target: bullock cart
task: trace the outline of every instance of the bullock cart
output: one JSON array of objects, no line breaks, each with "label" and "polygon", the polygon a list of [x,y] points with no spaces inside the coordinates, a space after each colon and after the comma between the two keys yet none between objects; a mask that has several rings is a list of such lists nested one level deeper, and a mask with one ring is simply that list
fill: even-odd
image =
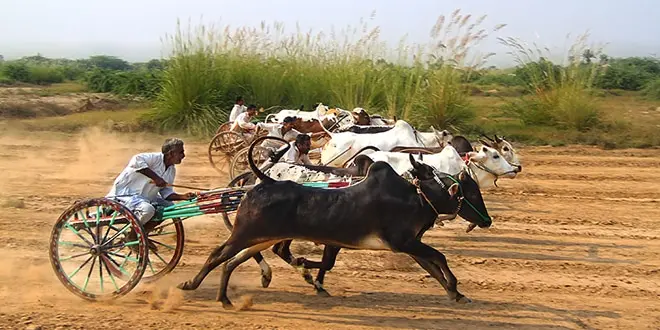
[{"label": "bullock cart", "polygon": [[[237,210],[242,198],[254,185],[244,185],[238,180],[232,180],[231,187],[206,190],[199,189],[195,198],[164,207],[158,206],[155,216],[143,226],[131,211],[113,197],[92,198],[76,201],[61,214],[55,223],[51,232],[49,246],[49,258],[53,269],[61,283],[71,292],[80,298],[91,301],[99,301],[117,299],[127,294],[141,282],[149,283],[157,280],[174,270],[183,255],[185,238],[183,220],[201,215],[214,214],[221,214],[226,217]],[[302,185],[331,189],[349,186],[350,182],[321,183],[316,182]],[[185,189],[195,187],[177,186]]]}]

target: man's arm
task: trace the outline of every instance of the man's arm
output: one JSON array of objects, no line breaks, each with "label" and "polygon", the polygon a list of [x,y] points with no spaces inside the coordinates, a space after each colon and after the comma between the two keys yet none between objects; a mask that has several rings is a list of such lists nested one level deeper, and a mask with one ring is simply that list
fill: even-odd
[{"label": "man's arm", "polygon": [[149,168],[144,168],[137,171],[137,172],[142,174],[150,178],[157,186],[162,188],[167,186],[167,182],[159,176]]},{"label": "man's arm", "polygon": [[252,130],[256,128],[256,125],[250,122],[248,118],[247,120],[247,116],[243,116],[237,119],[238,123],[239,126],[244,129]]},{"label": "man's arm", "polygon": [[307,165],[314,165],[311,161],[308,155],[309,154],[305,154],[301,157],[303,162],[303,163]]}]

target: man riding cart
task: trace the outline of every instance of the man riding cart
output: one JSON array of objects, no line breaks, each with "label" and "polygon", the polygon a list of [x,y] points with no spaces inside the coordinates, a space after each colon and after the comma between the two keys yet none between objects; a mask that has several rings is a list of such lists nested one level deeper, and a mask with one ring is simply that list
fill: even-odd
[{"label": "man riding cart", "polygon": [[[115,198],[133,212],[147,233],[156,226],[158,222],[149,222],[155,214],[158,207],[173,205],[173,201],[182,200],[187,200],[195,198],[196,194],[192,192],[181,194],[176,193],[171,186],[175,180],[176,172],[175,165],[180,164],[185,156],[183,141],[177,138],[169,138],[163,143],[160,153],[156,152],[140,153],[133,156],[127,165],[115,180],[111,189],[106,197]],[[136,239],[135,233],[131,231],[125,238],[130,241]],[[150,249],[155,249],[152,243]]]}]

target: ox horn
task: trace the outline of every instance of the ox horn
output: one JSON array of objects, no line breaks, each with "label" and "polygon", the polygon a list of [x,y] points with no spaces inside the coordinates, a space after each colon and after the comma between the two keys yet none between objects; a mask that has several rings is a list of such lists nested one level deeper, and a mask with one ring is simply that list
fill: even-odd
[{"label": "ox horn", "polygon": [[486,135],[482,133],[481,136],[487,139],[492,142],[496,142],[496,141]]}]

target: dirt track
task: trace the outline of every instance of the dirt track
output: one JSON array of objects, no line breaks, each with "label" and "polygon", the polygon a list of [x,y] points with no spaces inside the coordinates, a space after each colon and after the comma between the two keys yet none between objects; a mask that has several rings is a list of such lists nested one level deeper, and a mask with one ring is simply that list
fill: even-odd
[{"label": "dirt track", "polygon": [[[230,297],[238,304],[242,297],[252,297],[253,306],[243,311],[225,311],[214,299],[220,276],[213,272],[196,292],[177,292],[154,303],[148,295],[133,294],[108,304],[88,303],[68,292],[56,279],[47,258],[48,237],[54,220],[75,198],[104,195],[115,176],[135,152],[158,150],[163,137],[114,135],[92,131],[76,136],[20,133],[0,135],[0,204],[20,206],[22,198],[25,208],[4,207],[0,222],[0,328],[82,329],[275,328],[283,329],[400,328],[475,329],[480,328],[554,329],[660,329],[660,183],[660,150],[604,151],[589,147],[520,149],[525,172],[514,180],[499,180],[500,190],[483,192],[494,222],[493,228],[465,233],[466,222],[459,219],[428,232],[423,240],[444,253],[459,282],[459,290],[475,301],[468,306],[448,302],[443,288],[408,258],[388,253],[342,250],[335,268],[326,276],[326,288],[334,297],[319,298],[299,274],[269,251],[264,254],[275,274],[269,289],[261,288],[258,266],[251,260],[238,268],[231,280]],[[228,235],[219,216],[204,216],[186,221],[186,249],[180,266],[159,285],[164,291],[195,274],[211,249]],[[178,169],[178,184],[217,186],[226,184],[227,178],[218,176],[206,160],[206,143],[187,144],[187,157]],[[320,250],[295,242],[293,251],[318,260]],[[175,308],[169,312],[151,307],[164,302]]]}]

